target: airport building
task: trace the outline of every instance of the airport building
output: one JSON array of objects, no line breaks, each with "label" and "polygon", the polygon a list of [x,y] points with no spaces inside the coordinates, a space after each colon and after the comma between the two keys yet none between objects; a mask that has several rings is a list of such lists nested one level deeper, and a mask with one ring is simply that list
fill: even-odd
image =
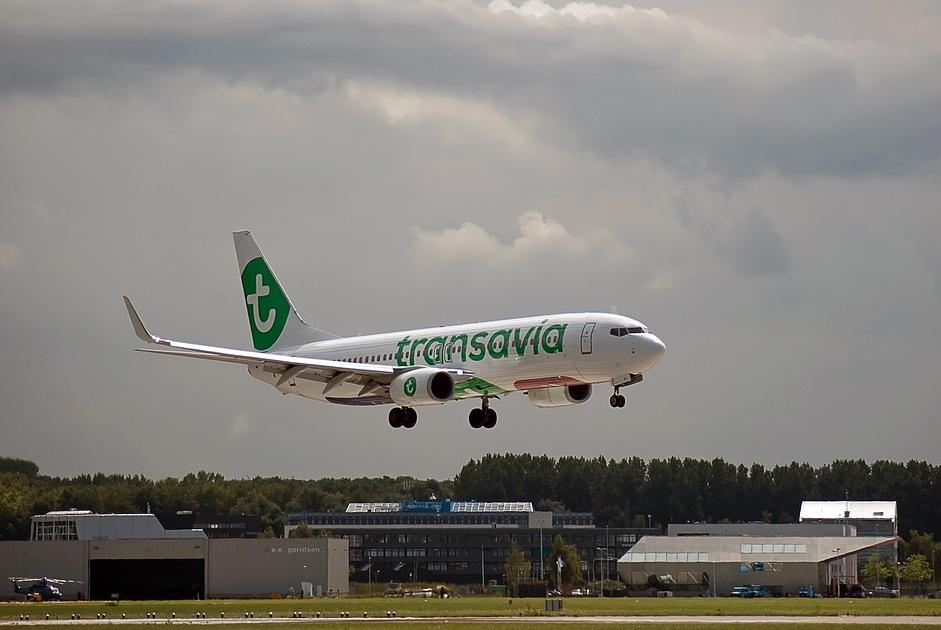
[{"label": "airport building", "polygon": [[860,566],[864,566],[871,555],[880,554],[893,566],[897,566],[898,558],[897,535],[898,531],[897,512],[897,503],[893,501],[863,501],[840,500],[836,501],[803,501],[800,510],[800,524],[828,524],[832,526],[845,528],[848,533],[850,528],[854,528],[858,536],[892,537],[891,542],[860,552],[858,560]]},{"label": "airport building", "polygon": [[289,513],[286,535],[302,524],[317,532],[325,532],[349,541],[350,580],[363,583],[430,581],[460,584],[505,583],[504,566],[513,541],[519,545],[529,560],[529,571],[522,577],[537,581],[551,578],[550,569],[539,559],[549,556],[555,536],[560,534],[566,543],[575,545],[581,559],[581,571],[585,580],[616,575],[616,560],[633,546],[638,539],[657,530],[648,528],[597,528],[591,513],[535,511],[529,502],[404,501],[397,503],[350,503],[345,512],[311,512]]},{"label": "airport building", "polygon": [[256,515],[235,515],[209,516],[194,514],[190,511],[179,511],[174,514],[158,514],[157,517],[166,529],[193,529],[202,530],[208,538],[263,538],[263,529],[260,517]]},{"label": "airport building", "polygon": [[892,537],[832,536],[800,537],[794,536],[705,535],[701,536],[646,536],[618,560],[618,572],[630,591],[670,590],[677,595],[729,595],[733,587],[759,585],[769,595],[795,595],[808,587],[821,594],[839,594],[842,586],[859,583],[856,557],[859,552],[893,542]]},{"label": "airport building", "polygon": [[165,529],[162,523],[152,514],[97,514],[84,510],[70,510],[66,511],[53,511],[46,514],[33,516],[31,520],[31,541],[110,540],[133,539],[205,539],[206,535],[201,530],[187,529]]},{"label": "airport building", "polygon": [[667,536],[747,536],[770,537],[830,537],[857,536],[856,527],[822,523],[791,523],[779,524],[759,522],[749,522],[747,523],[700,523],[668,524],[667,529]]},{"label": "airport building", "polygon": [[[202,530],[167,530],[152,514],[93,514],[86,511],[51,512],[33,517],[31,541],[0,541],[0,576],[51,577],[78,581],[61,587],[64,597],[83,599],[185,599],[215,597],[270,597],[273,593],[322,595],[348,592],[348,541],[332,538],[294,540],[264,539],[208,538]],[[5,580],[0,587],[0,598],[15,597],[13,584]]]}]

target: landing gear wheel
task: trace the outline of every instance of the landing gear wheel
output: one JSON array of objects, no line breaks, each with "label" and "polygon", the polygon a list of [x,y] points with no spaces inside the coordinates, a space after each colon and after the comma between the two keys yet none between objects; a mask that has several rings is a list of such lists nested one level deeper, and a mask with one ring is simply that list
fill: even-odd
[{"label": "landing gear wheel", "polygon": [[615,387],[614,394],[610,397],[609,402],[610,406],[614,408],[623,408],[626,404],[626,398],[619,393],[619,387]]},{"label": "landing gear wheel", "polygon": [[388,419],[389,423],[392,428],[399,428],[403,426],[403,422],[404,418],[403,409],[399,407],[393,407],[389,412]]},{"label": "landing gear wheel", "polygon": [[494,409],[489,408],[484,412],[484,416],[482,426],[487,429],[490,429],[494,428],[497,422],[497,415]]},{"label": "landing gear wheel", "polygon": [[469,413],[468,420],[471,427],[477,429],[482,427],[485,419],[483,410],[479,408],[473,408]]},{"label": "landing gear wheel", "polygon": [[412,408],[403,408],[403,417],[402,426],[405,428],[412,428],[416,425],[417,419],[417,412]]}]

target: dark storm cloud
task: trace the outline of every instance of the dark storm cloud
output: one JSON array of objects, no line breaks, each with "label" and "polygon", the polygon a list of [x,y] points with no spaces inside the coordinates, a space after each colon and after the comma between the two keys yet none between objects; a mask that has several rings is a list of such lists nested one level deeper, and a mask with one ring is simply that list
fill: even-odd
[{"label": "dark storm cloud", "polygon": [[0,19],[0,83],[5,91],[58,89],[85,82],[127,86],[169,72],[196,69],[227,81],[256,81],[273,88],[313,92],[350,80],[371,80],[491,102],[512,117],[529,118],[555,143],[610,158],[646,157],[693,175],[709,171],[734,180],[771,170],[790,175],[833,175],[851,177],[916,170],[940,157],[941,55],[930,50],[871,41],[826,40],[816,36],[793,35],[769,28],[744,34],[707,25],[694,16],[620,10],[611,15],[582,15],[594,5],[580,5],[582,13],[529,4],[541,18],[494,2],[493,8],[464,2],[413,4],[396,2],[154,3],[93,2],[76,5],[32,2],[6,4]]}]

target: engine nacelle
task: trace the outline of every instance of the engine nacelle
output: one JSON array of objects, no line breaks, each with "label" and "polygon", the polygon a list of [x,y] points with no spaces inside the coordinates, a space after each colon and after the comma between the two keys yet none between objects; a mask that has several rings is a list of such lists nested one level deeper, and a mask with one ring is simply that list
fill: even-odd
[{"label": "engine nacelle", "polygon": [[531,403],[540,408],[548,408],[564,406],[582,403],[589,399],[592,391],[592,384],[581,384],[577,385],[573,385],[543,388],[537,389],[530,389],[527,394]]},{"label": "engine nacelle", "polygon": [[390,382],[390,396],[394,402],[400,405],[409,407],[444,403],[452,399],[454,392],[454,378],[446,371],[430,367],[415,369],[398,375]]}]

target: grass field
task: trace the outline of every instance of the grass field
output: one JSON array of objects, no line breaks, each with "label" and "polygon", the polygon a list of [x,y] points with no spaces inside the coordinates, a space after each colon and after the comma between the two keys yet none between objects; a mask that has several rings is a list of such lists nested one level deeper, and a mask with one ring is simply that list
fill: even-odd
[{"label": "grass field", "polygon": [[[646,624],[573,623],[567,624],[556,624],[545,626],[545,630],[559,630],[576,627],[580,630],[609,630],[613,628],[645,630],[690,630],[690,623],[679,624],[675,623],[654,625]],[[351,622],[322,622],[315,624],[267,624],[263,627],[267,630],[333,630],[348,629]],[[493,630],[493,624],[462,622],[420,622],[420,627],[424,630]],[[927,626],[892,624],[874,624],[863,626],[867,630],[911,630]],[[786,627],[801,630],[832,630],[836,626],[818,623],[798,623],[788,623]],[[367,626],[370,630],[402,630],[403,623],[370,622]],[[498,630],[527,630],[533,627],[532,622],[524,622],[516,623],[500,623]],[[698,630],[729,630],[730,626],[726,624],[697,623],[694,627]],[[212,626],[212,630],[245,630],[247,626],[234,624],[218,624]],[[56,625],[43,625],[44,630],[74,630],[74,626]]]},{"label": "grass field", "polygon": [[[69,619],[72,614],[80,614],[83,619],[93,619],[101,612],[113,619],[124,614],[131,618],[144,618],[147,612],[156,612],[158,618],[168,619],[174,611],[179,618],[191,617],[197,612],[205,612],[208,617],[219,618],[223,612],[227,618],[242,618],[246,612],[253,612],[255,617],[266,617],[269,611],[276,617],[291,617],[292,611],[302,611],[307,618],[319,611],[327,617],[338,617],[341,611],[349,611],[352,616],[362,617],[364,610],[371,617],[385,617],[387,610],[394,609],[399,617],[474,616],[532,616],[551,614],[544,612],[544,600],[537,598],[457,597],[443,600],[435,599],[349,597],[340,599],[278,600],[128,601],[115,604],[104,602],[59,602],[35,603],[15,602],[0,604],[0,620],[14,620],[27,612],[34,620],[49,614],[52,619]],[[566,598],[562,614],[575,616],[618,615],[664,616],[669,615],[765,615],[804,616],[868,615],[877,616],[941,616],[941,600],[925,599],[808,599],[794,598],[772,599],[699,598]]]}]

